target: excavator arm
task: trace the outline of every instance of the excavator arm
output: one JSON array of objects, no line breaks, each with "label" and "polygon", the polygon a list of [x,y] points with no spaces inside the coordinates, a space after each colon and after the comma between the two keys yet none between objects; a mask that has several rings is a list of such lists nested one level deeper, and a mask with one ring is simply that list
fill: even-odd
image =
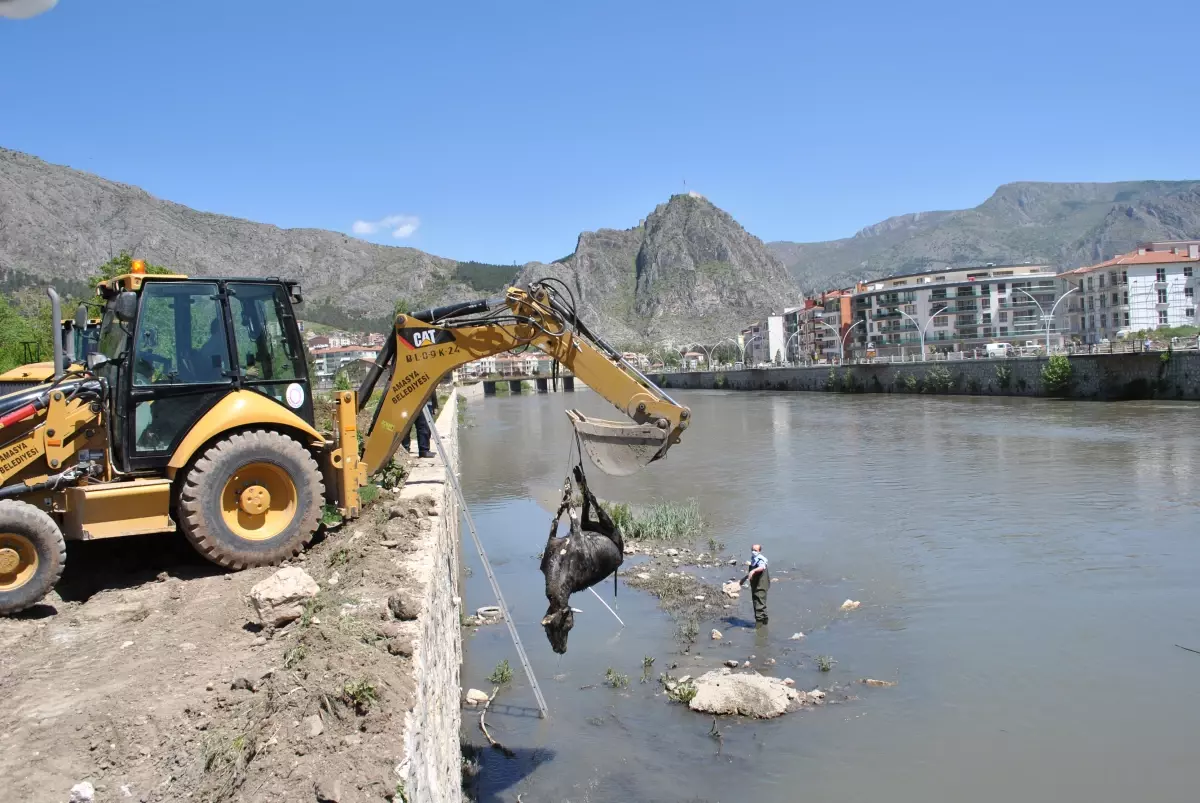
[{"label": "excavator arm", "polygon": [[[393,335],[358,391],[338,393],[339,453],[334,463],[344,474],[342,508],[352,516],[357,508],[357,485],[386,465],[396,451],[400,439],[433,394],[440,379],[454,369],[474,360],[524,348],[535,348],[551,357],[631,419],[633,424],[593,419],[573,409],[566,412],[590,457],[603,472],[619,476],[629,475],[665,455],[689,424],[690,411],[673,400],[604,341],[591,333],[547,283],[534,283],[530,289],[510,288],[502,298],[459,304],[396,317]],[[352,414],[367,403],[379,379],[390,366],[392,371],[364,440],[361,458],[356,457]]]}]

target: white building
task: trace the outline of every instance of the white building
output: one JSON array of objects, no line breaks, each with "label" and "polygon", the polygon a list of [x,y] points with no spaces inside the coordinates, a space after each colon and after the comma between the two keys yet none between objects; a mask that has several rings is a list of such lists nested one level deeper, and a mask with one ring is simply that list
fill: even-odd
[{"label": "white building", "polygon": [[[933,351],[957,351],[981,349],[989,342],[1007,342],[1019,347],[1031,343],[1044,347],[1046,339],[1046,315],[1055,312],[1050,324],[1051,349],[1063,346],[1067,303],[1055,306],[1065,288],[1048,265],[983,266],[977,268],[936,271],[890,277],[861,285],[851,301],[852,331],[846,345],[847,358],[873,349],[880,356],[919,353],[922,329],[927,353]],[[832,311],[827,303],[825,321],[831,323]]]},{"label": "white building", "polygon": [[1059,278],[1079,291],[1073,294],[1068,312],[1070,332],[1073,339],[1089,344],[1117,338],[1135,332],[1163,327],[1196,326],[1195,273],[1200,264],[1200,240],[1142,244],[1137,250],[1094,265],[1066,272]]},{"label": "white building", "polygon": [[318,380],[332,378],[343,367],[349,364],[360,360],[375,361],[378,356],[379,350],[372,347],[345,346],[311,350],[314,366]]}]

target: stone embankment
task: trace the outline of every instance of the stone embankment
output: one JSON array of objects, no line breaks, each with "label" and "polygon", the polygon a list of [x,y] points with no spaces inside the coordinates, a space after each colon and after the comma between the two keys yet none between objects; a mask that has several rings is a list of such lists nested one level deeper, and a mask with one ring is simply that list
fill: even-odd
[{"label": "stone embankment", "polygon": [[[808,391],[863,393],[934,393],[964,395],[1020,396],[1049,396],[1042,380],[1043,358],[959,360],[913,363],[889,363],[654,374],[650,376],[662,387],[672,389],[704,389]],[[1082,355],[1070,356],[1071,382],[1067,392],[1052,394],[1076,399],[1101,400],[1159,399],[1200,400],[1200,353],[1193,351]]]}]

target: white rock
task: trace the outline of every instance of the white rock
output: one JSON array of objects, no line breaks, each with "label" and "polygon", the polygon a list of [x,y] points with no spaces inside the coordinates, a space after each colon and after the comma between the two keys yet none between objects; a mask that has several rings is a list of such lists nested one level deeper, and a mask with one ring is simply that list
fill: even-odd
[{"label": "white rock", "polygon": [[120,648],[123,650],[133,645],[134,641],[128,640],[122,643]]},{"label": "white rock", "polygon": [[729,659],[724,662],[724,666],[731,668],[736,668],[739,666],[739,662],[734,659]]},{"label": "white rock", "polygon": [[194,643],[188,642],[184,642],[179,645],[180,650],[186,652],[194,651],[198,648]]},{"label": "white rock", "polygon": [[129,785],[122,785],[118,788],[121,792],[123,797],[129,798],[133,797],[133,795]]},{"label": "white rock", "polygon": [[71,788],[70,793],[69,803],[93,803],[95,796],[95,790],[91,783],[87,782],[81,782],[76,784]]},{"label": "white rock", "polygon": [[789,687],[794,687],[795,682],[792,678],[788,677],[789,678],[784,678],[782,682]]},{"label": "white rock", "polygon": [[805,635],[801,632],[796,632],[790,636],[790,640],[799,640],[805,638]]},{"label": "white rock", "polygon": [[327,581],[328,586],[332,587],[336,587],[340,581],[340,574],[336,569],[329,577]]},{"label": "white rock", "polygon": [[750,668],[752,663],[748,660],[743,663],[743,668]]},{"label": "white rock", "polygon": [[826,693],[818,688],[808,692],[807,691],[807,695],[810,699],[815,701],[824,700],[826,696]]},{"label": "white rock", "polygon": [[678,679],[677,683],[681,685],[687,683],[692,680],[692,676],[688,675],[685,675]]},{"label": "white rock", "polygon": [[737,561],[738,562],[736,558],[732,558],[728,560],[728,565],[737,565]]},{"label": "white rock", "polygon": [[637,579],[642,580],[648,580],[651,578],[651,574],[645,572],[641,572],[636,574]]},{"label": "white rock", "polygon": [[308,737],[316,737],[322,735],[324,728],[323,723],[319,714],[312,714],[304,719],[304,723],[307,729]]},{"label": "white rock", "polygon": [[689,706],[692,710],[709,713],[766,718],[782,715],[805,701],[799,693],[785,685],[783,681],[752,673],[731,674],[726,669],[707,673],[692,681],[697,691]]},{"label": "white rock", "polygon": [[250,591],[250,600],[262,624],[281,626],[299,618],[303,614],[303,602],[315,596],[320,592],[319,586],[307,572],[297,567],[287,567],[281,569],[268,578],[256,584]]},{"label": "white rock", "polygon": [[712,640],[719,640],[723,638],[722,634],[720,630],[713,628],[710,635]]},{"label": "white rock", "polygon": [[692,598],[697,601],[702,601],[705,599],[704,595],[696,595]]},{"label": "white rock", "polygon": [[489,695],[482,691],[477,689],[469,689],[466,695],[466,700],[469,705],[478,705],[487,703],[489,699]]},{"label": "white rock", "polygon": [[843,611],[849,611],[857,609],[860,605],[860,601],[856,601],[848,599],[841,605],[840,609]]},{"label": "white rock", "polygon": [[736,581],[730,581],[722,584],[722,592],[728,597],[732,599],[736,599],[740,597],[740,584]]},{"label": "white rock", "polygon": [[674,557],[679,555],[679,550],[674,548],[668,548],[664,554],[669,557]]}]

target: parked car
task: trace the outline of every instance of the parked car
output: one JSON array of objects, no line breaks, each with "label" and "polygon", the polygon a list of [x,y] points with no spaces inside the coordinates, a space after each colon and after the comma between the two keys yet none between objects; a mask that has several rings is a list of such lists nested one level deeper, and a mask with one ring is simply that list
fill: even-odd
[{"label": "parked car", "polygon": [[1006,358],[1014,356],[1015,352],[1014,348],[1011,343],[1004,342],[999,343],[991,343],[986,345],[986,356],[990,358]]}]

